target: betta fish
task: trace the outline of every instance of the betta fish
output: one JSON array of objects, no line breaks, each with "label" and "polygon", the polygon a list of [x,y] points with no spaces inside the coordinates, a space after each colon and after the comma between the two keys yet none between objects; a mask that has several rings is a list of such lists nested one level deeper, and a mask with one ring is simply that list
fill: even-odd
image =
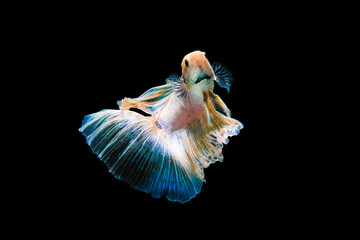
[{"label": "betta fish", "polygon": [[[164,195],[168,200],[183,203],[187,202],[200,192],[202,185],[205,181],[204,170],[212,163],[223,160],[222,149],[224,144],[228,144],[228,137],[237,135],[243,127],[241,122],[230,117],[230,111],[220,97],[213,92],[214,86],[214,81],[229,92],[233,80],[231,72],[220,63],[210,64],[203,51],[194,51],[184,57],[181,64],[182,70],[181,78],[175,74],[170,75],[166,80],[166,84],[151,88],[137,98],[125,98],[118,102],[119,110],[104,110],[85,116],[79,130],[86,138],[87,143],[100,160],[104,162],[109,170],[116,178],[129,184],[132,188],[149,193],[155,198],[159,198]],[[148,114],[147,117],[130,109],[138,109]]]}]

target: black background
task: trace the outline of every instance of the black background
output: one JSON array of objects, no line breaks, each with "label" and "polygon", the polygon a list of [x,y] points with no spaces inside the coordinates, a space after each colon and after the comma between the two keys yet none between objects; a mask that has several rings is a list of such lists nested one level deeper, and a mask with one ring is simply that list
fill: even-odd
[{"label": "black background", "polygon": [[[71,18],[64,17],[48,25],[49,33],[37,41],[44,51],[42,57],[46,67],[44,77],[52,80],[45,97],[52,100],[53,108],[48,111],[52,140],[51,170],[43,189],[46,196],[40,201],[52,203],[50,209],[74,219],[92,219],[95,215],[107,223],[108,217],[144,225],[155,216],[163,217],[163,221],[169,223],[184,215],[191,224],[207,220],[210,224],[238,218],[234,223],[251,225],[260,221],[270,222],[280,219],[278,224],[285,224],[287,219],[292,219],[306,210],[311,201],[309,195],[302,195],[307,182],[307,175],[302,173],[301,153],[293,148],[295,144],[292,139],[296,116],[290,110],[297,106],[291,97],[297,91],[293,84],[303,77],[294,67],[302,61],[301,57],[306,51],[307,38],[300,35],[297,21],[288,22],[273,15],[263,15],[255,11],[244,16],[233,13],[219,21],[215,18],[205,21],[192,21],[181,17],[177,23],[167,22],[166,12],[158,18],[144,18],[140,21],[135,17],[119,17],[115,14],[71,14]],[[242,122],[244,127],[237,136],[231,137],[223,149],[224,161],[210,165],[205,171],[206,182],[197,196],[185,204],[170,202],[164,197],[156,200],[148,194],[132,189],[126,184],[114,178],[91,151],[78,129],[84,116],[105,109],[117,109],[117,101],[125,97],[135,98],[152,87],[164,84],[165,78],[172,73],[182,74],[180,64],[183,57],[194,50],[204,51],[210,62],[221,62],[233,73],[234,81],[229,94],[216,84],[214,92],[220,96],[232,112],[232,117]]]}]

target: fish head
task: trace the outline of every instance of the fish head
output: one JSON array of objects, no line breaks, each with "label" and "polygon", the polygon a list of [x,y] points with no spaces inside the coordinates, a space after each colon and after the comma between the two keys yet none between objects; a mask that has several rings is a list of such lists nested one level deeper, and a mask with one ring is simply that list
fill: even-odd
[{"label": "fish head", "polygon": [[213,89],[214,72],[208,60],[205,56],[205,52],[199,51],[195,51],[186,55],[183,59],[181,64],[182,68],[182,76],[185,83],[191,86],[198,85],[202,90]]}]

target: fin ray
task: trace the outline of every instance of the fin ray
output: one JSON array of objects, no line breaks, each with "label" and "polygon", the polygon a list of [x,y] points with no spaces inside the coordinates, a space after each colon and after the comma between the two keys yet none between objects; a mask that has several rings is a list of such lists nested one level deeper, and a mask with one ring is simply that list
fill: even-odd
[{"label": "fin ray", "polygon": [[[186,142],[183,138],[187,136],[182,133],[174,134],[168,134],[158,128],[145,117],[135,112],[127,110],[105,110],[85,117],[83,125],[79,130],[84,134],[91,149],[107,166],[109,170],[115,177],[128,183],[132,187],[139,190],[150,193],[153,197],[158,198],[164,195],[171,201],[177,201],[183,203],[188,201],[201,191],[203,180],[203,175],[200,167],[191,165],[190,161],[187,157],[185,147],[182,142]],[[176,146],[176,149],[171,146]]]},{"label": "fin ray", "polygon": [[166,80],[166,82],[172,85],[173,89],[173,90],[177,95],[178,97],[183,98],[186,100],[188,100],[189,96],[189,94],[187,86],[184,82],[184,80],[181,76],[181,78],[176,74],[171,74]]},{"label": "fin ray", "polygon": [[228,94],[230,92],[230,88],[233,82],[233,79],[232,74],[223,64],[216,62],[214,62],[212,66],[214,73],[216,77],[216,81],[220,87],[227,89]]}]

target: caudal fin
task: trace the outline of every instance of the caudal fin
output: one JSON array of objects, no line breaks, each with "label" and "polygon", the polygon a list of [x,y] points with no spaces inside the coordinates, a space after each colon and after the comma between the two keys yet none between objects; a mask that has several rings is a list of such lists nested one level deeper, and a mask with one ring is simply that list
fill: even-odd
[{"label": "caudal fin", "polygon": [[168,134],[157,128],[150,118],[147,118],[135,112],[126,110],[105,110],[86,116],[83,121],[82,126],[79,130],[86,138],[88,144],[94,153],[98,155],[99,159],[105,163],[110,171],[115,177],[128,183],[131,187],[151,194],[154,198],[158,198],[164,195],[171,201],[177,201],[183,203],[188,201],[201,191],[203,180],[203,173],[201,168],[189,160],[186,153],[186,147],[182,138],[185,137],[180,134]]}]

